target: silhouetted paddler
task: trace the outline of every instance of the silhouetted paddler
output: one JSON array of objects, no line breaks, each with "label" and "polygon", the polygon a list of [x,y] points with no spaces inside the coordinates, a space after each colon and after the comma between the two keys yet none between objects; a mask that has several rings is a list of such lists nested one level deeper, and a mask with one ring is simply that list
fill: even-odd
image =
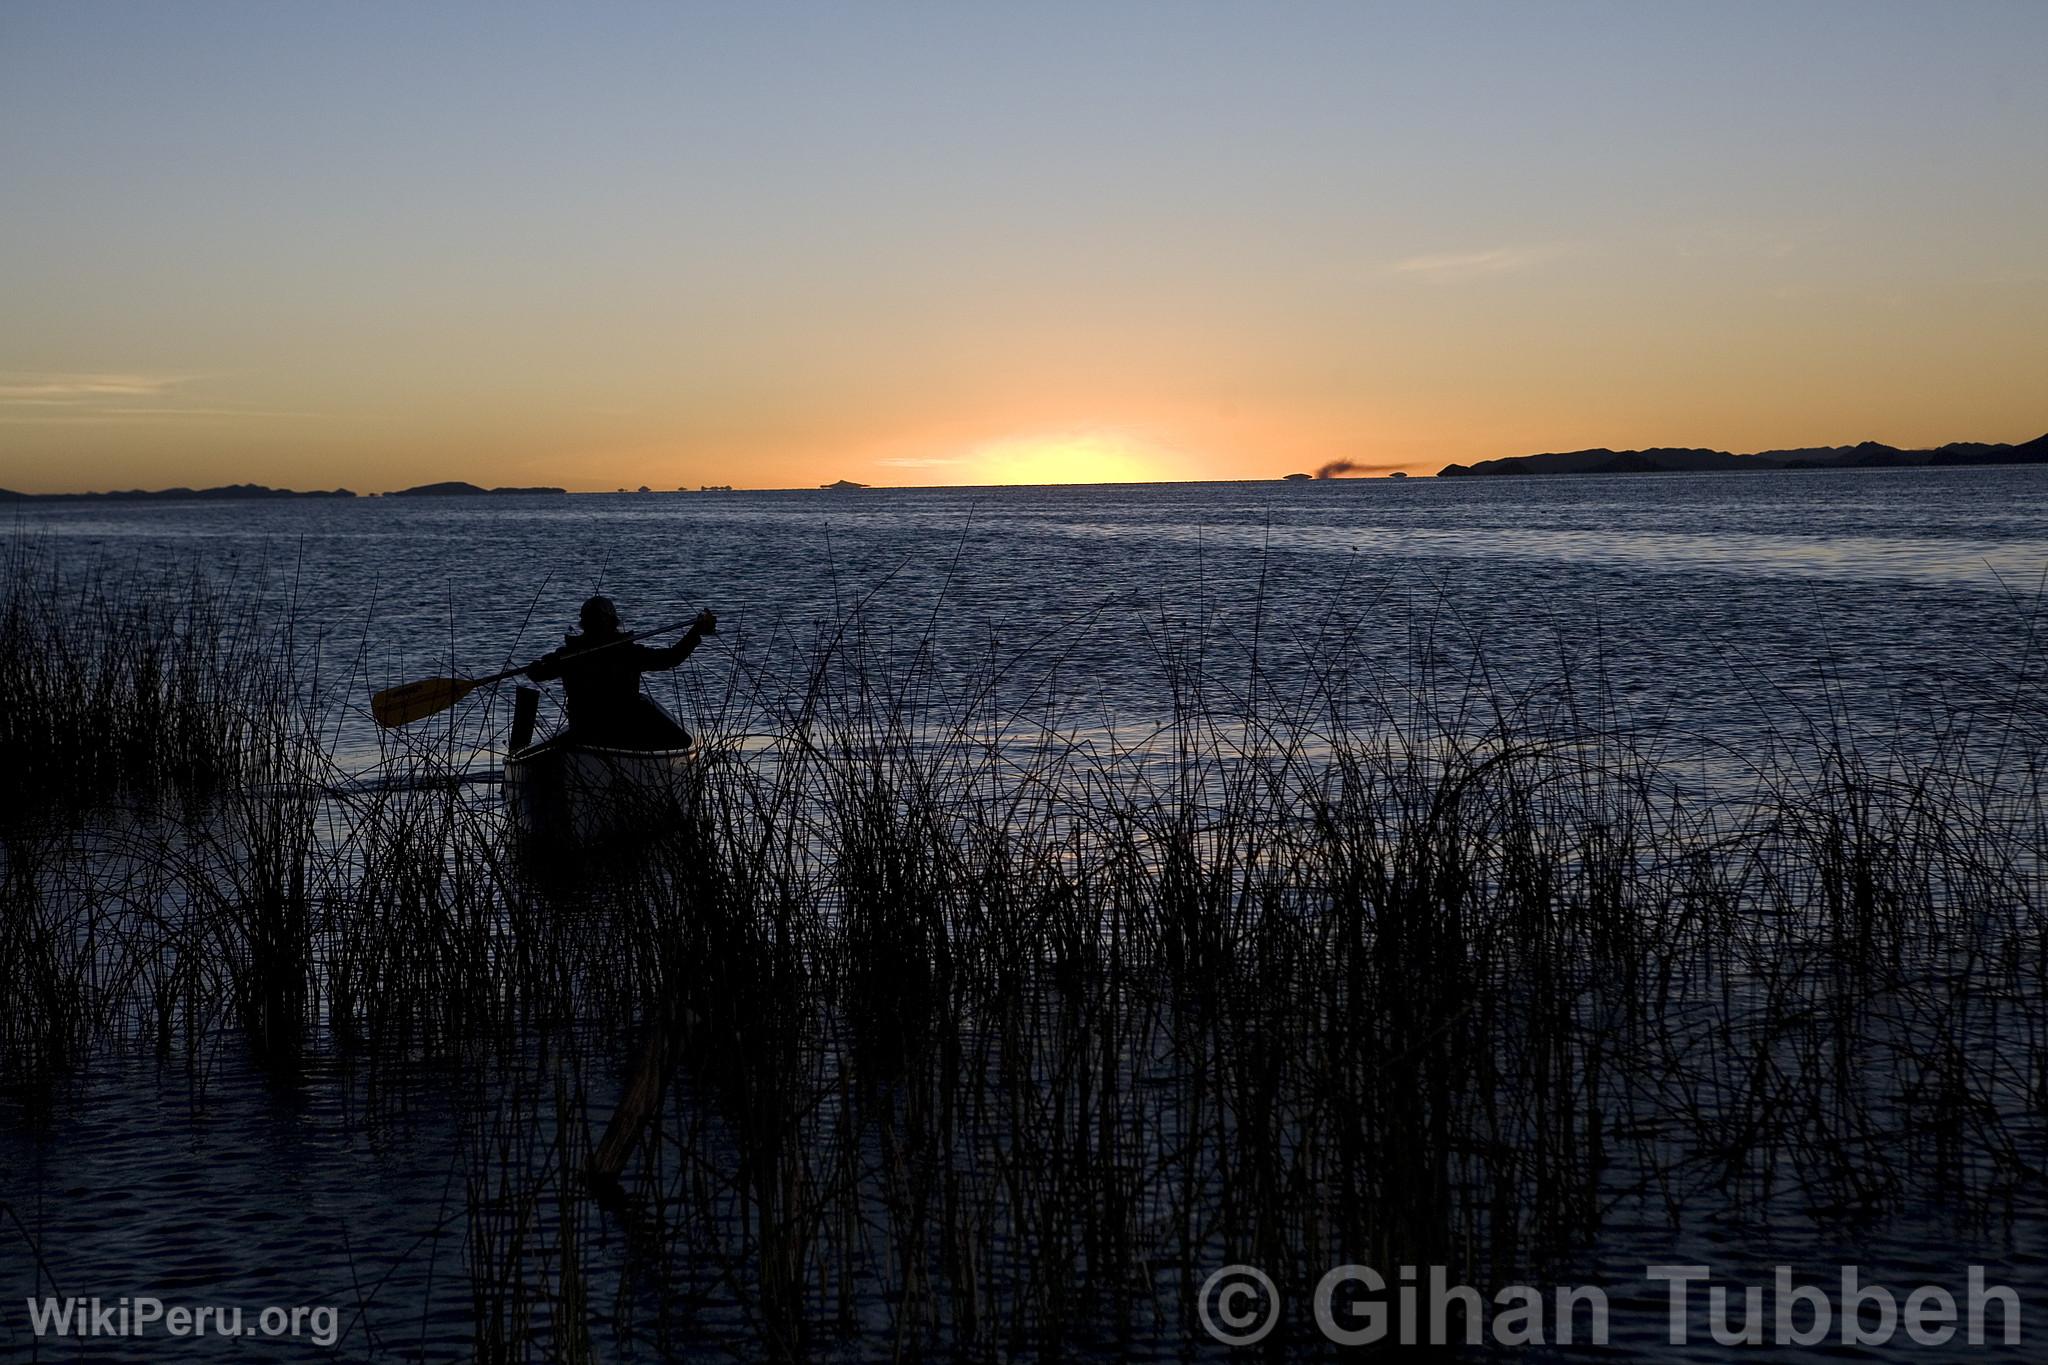
[{"label": "silhouetted paddler", "polygon": [[539,683],[559,679],[564,685],[569,742],[610,747],[649,749],[682,748],[691,743],[690,733],[640,690],[640,674],[676,667],[694,651],[703,636],[715,631],[716,617],[710,611],[701,612],[685,635],[673,645],[657,647],[629,640],[621,628],[615,606],[608,597],[594,596],[584,603],[579,616],[580,631],[567,635],[564,646],[544,656],[527,669],[527,676]]}]

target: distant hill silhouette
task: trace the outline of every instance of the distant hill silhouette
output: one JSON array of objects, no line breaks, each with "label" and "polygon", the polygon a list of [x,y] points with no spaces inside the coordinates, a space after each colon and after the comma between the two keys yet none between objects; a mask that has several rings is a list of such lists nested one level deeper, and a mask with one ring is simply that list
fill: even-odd
[{"label": "distant hill silhouette", "polygon": [[1594,474],[1971,466],[2048,463],[2048,434],[2020,444],[1958,442],[1927,450],[1905,450],[1869,440],[1853,446],[1783,449],[1744,454],[1698,448],[1657,448],[1617,451],[1604,448],[1506,457],[1466,465],[1452,464],[1439,471],[1438,477],[1485,475]]},{"label": "distant hill silhouette", "polygon": [[[142,490],[72,493],[30,494],[0,488],[0,501],[75,501],[194,500],[199,501],[309,498],[353,498],[358,495],[346,488],[329,491],[299,491],[254,484],[237,484],[197,490],[183,487],[150,491]],[[393,493],[388,496],[525,495],[566,494],[566,489],[551,487],[508,487],[486,488],[465,482],[453,481],[418,486]]]},{"label": "distant hill silhouette", "polygon": [[326,491],[299,491],[254,484],[234,484],[197,490],[182,487],[160,490],[130,490],[76,493],[28,494],[0,488],[0,501],[48,500],[53,501],[98,500],[124,501],[143,500],[233,500],[299,498],[352,498],[357,495],[346,489]]},{"label": "distant hill silhouette", "polygon": [[519,495],[567,494],[565,489],[556,487],[503,487],[487,488],[461,481],[444,481],[400,490],[388,495],[396,497],[413,496]]}]

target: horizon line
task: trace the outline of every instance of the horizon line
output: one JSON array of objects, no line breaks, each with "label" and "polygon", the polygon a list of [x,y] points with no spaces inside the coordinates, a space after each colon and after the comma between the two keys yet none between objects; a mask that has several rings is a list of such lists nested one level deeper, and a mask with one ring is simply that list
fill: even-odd
[{"label": "horizon line", "polygon": [[1329,461],[1315,471],[1230,478],[1178,478],[1056,481],[1035,483],[873,484],[842,480],[835,484],[745,487],[728,484],[701,484],[696,487],[578,488],[537,485],[486,487],[461,478],[359,492],[340,485],[327,489],[300,489],[242,481],[200,486],[174,484],[158,489],[132,488],[29,491],[0,487],[0,503],[43,499],[158,498],[178,501],[178,494],[203,495],[245,489],[252,500],[265,496],[375,498],[399,496],[474,496],[466,493],[422,493],[414,491],[461,483],[491,496],[625,496],[759,492],[991,490],[1005,488],[1081,488],[1309,482],[1369,482],[1377,479],[1438,478],[1450,469],[1468,470],[1476,465],[1550,455],[1611,453],[1616,455],[1662,451],[1705,451],[1742,458],[1799,451],[1850,450],[1872,445],[1909,453],[1935,452],[1960,446],[2018,447],[2044,438],[2036,437],[2018,441],[1951,441],[1931,446],[1897,446],[1871,438],[1844,444],[1813,446],[1773,446],[1749,452],[1724,451],[1714,447],[1665,444],[1627,448],[1596,446],[1525,452],[1517,455],[1484,457],[1467,462],[1451,461],[1427,473],[1401,464],[1360,465],[1341,459]]}]

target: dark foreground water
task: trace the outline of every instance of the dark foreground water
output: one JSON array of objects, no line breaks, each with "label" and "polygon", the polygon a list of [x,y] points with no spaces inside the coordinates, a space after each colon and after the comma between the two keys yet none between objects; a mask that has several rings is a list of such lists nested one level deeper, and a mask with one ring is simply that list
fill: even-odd
[{"label": "dark foreground water", "polygon": [[[1928,752],[1958,740],[1995,756],[2002,726],[2042,710],[2036,635],[2048,558],[2048,469],[1104,488],[361,501],[259,505],[54,505],[21,512],[17,530],[68,562],[98,555],[148,571],[200,557],[300,624],[301,647],[317,656],[341,765],[366,769],[379,742],[360,714],[368,690],[426,672],[491,670],[551,648],[587,593],[611,593],[635,625],[720,611],[719,650],[771,669],[789,651],[863,613],[885,657],[923,643],[964,677],[990,660],[1026,660],[1003,676],[1022,709],[1055,678],[1069,715],[1116,732],[1141,731],[1166,713],[1177,651],[1200,647],[1219,676],[1242,678],[1256,648],[1265,686],[1284,696],[1330,686],[1315,664],[1341,638],[1369,665],[1349,687],[1376,694],[1426,672],[1497,699],[1584,687],[1671,753],[1753,756],[1796,737],[1837,729]],[[464,1257],[466,1152],[452,1140],[468,1090],[427,1074],[364,1076],[322,1065],[283,1081],[226,1044],[195,1060],[107,1056],[47,1093],[9,1098],[0,1118],[0,1356],[25,1359],[447,1358],[467,1352],[475,1307]],[[1663,1287],[1645,1278],[1648,1265],[1706,1263],[1726,1282],[1769,1286],[1775,1264],[1836,1287],[1844,1263],[1904,1299],[1921,1284],[1943,1285],[1967,1314],[1971,1267],[2019,1294],[2026,1344],[2004,1347],[1995,1309],[1985,1345],[1818,1345],[1836,1358],[2035,1359],[2048,1333],[2048,1226],[2024,1200],[2001,1214],[1927,1198],[1859,1227],[1699,1206],[1676,1230],[1649,1191],[1615,1204],[1571,1282],[1603,1286],[1612,1298],[1613,1358],[1726,1359],[1696,1318],[1689,1347],[1670,1345]],[[320,1346],[316,1321],[286,1340],[37,1340],[25,1300],[48,1295],[239,1307],[253,1329],[264,1306],[333,1308],[337,1346]],[[1168,1323],[1125,1340],[1077,1337],[1081,1354],[1170,1358],[1218,1353],[1207,1337],[1185,1335]],[[697,1293],[706,1340],[746,1338],[744,1315],[720,1300],[715,1277]],[[711,701],[687,681],[710,672],[702,661],[658,689],[694,725]],[[887,1340],[855,1336],[844,1357],[888,1355]],[[1283,1275],[1279,1292],[1299,1304],[1314,1286]],[[601,1318],[617,1280],[588,1289]]]}]

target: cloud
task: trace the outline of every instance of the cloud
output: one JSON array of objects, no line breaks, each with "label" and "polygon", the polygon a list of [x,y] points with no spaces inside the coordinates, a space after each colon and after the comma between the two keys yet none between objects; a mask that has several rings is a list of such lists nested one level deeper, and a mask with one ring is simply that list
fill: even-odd
[{"label": "cloud", "polygon": [[876,463],[882,466],[916,468],[954,465],[964,462],[957,458],[933,457],[880,458]]},{"label": "cloud", "polygon": [[165,418],[260,418],[325,419],[334,414],[316,411],[268,409],[241,407],[151,406],[92,407],[50,403],[43,403],[49,409],[18,412],[0,412],[0,425],[117,423]]},{"label": "cloud", "polygon": [[188,382],[189,377],[116,373],[42,373],[0,372],[0,403],[15,405],[111,405],[129,400],[165,398],[178,385]]},{"label": "cloud", "polygon": [[1435,254],[1411,257],[1395,263],[1391,269],[1396,273],[1439,282],[1451,282],[1523,270],[1558,255],[1561,249],[1551,244],[1503,247],[1471,252]]},{"label": "cloud", "polygon": [[328,416],[323,413],[263,408],[231,401],[203,403],[186,388],[205,376],[122,373],[57,373],[0,371],[0,424],[114,423],[172,418],[310,418]]}]

